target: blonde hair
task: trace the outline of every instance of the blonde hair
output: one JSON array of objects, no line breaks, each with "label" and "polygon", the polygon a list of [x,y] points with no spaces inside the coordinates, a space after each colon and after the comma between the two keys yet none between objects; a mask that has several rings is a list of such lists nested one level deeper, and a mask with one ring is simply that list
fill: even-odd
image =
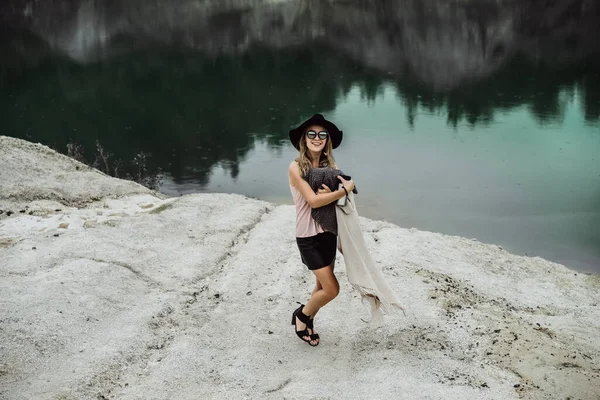
[{"label": "blonde hair", "polygon": [[[312,159],[311,154],[306,144],[306,130],[299,141],[299,155],[295,161],[299,164],[301,175],[304,178],[312,167]],[[320,154],[319,167],[327,167],[338,168],[332,153],[333,148],[331,138],[329,135],[325,147]]]}]

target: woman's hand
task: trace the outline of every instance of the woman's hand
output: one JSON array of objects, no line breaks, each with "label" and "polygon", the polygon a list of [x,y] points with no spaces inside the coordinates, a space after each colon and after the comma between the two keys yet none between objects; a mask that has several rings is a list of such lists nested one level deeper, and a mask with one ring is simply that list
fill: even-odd
[{"label": "woman's hand", "polygon": [[318,189],[318,194],[331,193],[331,189],[327,186],[328,185],[322,184],[321,188]]},{"label": "woman's hand", "polygon": [[288,174],[290,185],[296,187],[302,196],[310,206],[312,208],[319,208],[338,200],[346,195],[342,190],[331,191],[330,188],[322,187],[315,193],[314,189],[310,187],[307,181],[301,177],[300,167],[297,162],[293,161],[288,168]]},{"label": "woman's hand", "polygon": [[352,191],[354,188],[354,182],[351,178],[351,180],[346,180],[342,177],[341,176],[337,176],[337,177],[342,183],[344,187],[348,192],[348,193]]}]

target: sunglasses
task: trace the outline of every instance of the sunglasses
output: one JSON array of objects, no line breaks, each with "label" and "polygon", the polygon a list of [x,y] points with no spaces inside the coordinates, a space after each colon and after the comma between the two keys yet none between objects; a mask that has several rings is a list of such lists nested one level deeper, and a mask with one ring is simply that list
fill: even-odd
[{"label": "sunglasses", "polygon": [[318,134],[318,136],[320,140],[324,140],[328,138],[329,135],[327,131],[322,131],[318,132],[318,133],[313,130],[309,130],[308,132],[307,130],[306,136],[310,139],[314,139]]}]

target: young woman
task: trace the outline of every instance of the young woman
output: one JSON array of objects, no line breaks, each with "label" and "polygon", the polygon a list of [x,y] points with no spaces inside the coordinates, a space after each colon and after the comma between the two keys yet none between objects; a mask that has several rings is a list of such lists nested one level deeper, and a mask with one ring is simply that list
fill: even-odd
[{"label": "young woman", "polygon": [[296,207],[296,239],[303,263],[312,271],[317,279],[309,301],[294,311],[292,321],[298,337],[312,346],[318,345],[320,340],[314,328],[314,319],[319,309],[335,298],[339,292],[339,284],[333,272],[337,246],[337,236],[333,233],[325,230],[311,217],[311,210],[330,204],[347,195],[354,187],[354,181],[337,177],[344,186],[340,188],[331,188],[324,185],[315,193],[305,178],[310,168],[330,167],[337,168],[331,151],[341,144],[343,133],[332,122],[328,121],[320,114],[316,114],[289,133],[290,140],[299,152],[298,158],[291,163],[288,170],[289,183]]}]

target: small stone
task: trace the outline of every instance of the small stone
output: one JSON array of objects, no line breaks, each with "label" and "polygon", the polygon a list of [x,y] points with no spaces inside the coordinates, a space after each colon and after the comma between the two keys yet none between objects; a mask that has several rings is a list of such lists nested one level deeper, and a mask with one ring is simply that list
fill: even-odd
[{"label": "small stone", "polygon": [[6,214],[8,216],[10,216],[14,213],[11,211],[7,211]]},{"label": "small stone", "polygon": [[32,247],[32,250],[36,250],[36,247]]},{"label": "small stone", "polygon": [[60,224],[59,224],[58,228],[61,229],[67,229],[69,227],[69,223],[62,223]]},{"label": "small stone", "polygon": [[84,222],[83,227],[87,229],[88,228],[93,228],[97,226],[98,224],[99,223],[95,220],[89,220]]},{"label": "small stone", "polygon": [[520,387],[520,383],[519,385],[518,383],[513,386],[515,388],[519,388]]},{"label": "small stone", "polygon": [[57,237],[60,235],[57,233],[52,236]]},{"label": "small stone", "polygon": [[32,215],[33,215],[33,213],[35,212],[31,211],[27,214]]},{"label": "small stone", "polygon": [[55,212],[59,212],[63,210],[61,209],[55,209]]},{"label": "small stone", "polygon": [[218,299],[220,296],[220,295],[221,294],[217,293],[213,296]]},{"label": "small stone", "polygon": [[25,213],[27,211],[23,209],[23,210],[18,211],[21,213]]},{"label": "small stone", "polygon": [[270,331],[269,329],[268,334],[273,334],[273,331]]},{"label": "small stone", "polygon": [[252,295],[252,291],[249,291],[245,294],[248,296]]}]

